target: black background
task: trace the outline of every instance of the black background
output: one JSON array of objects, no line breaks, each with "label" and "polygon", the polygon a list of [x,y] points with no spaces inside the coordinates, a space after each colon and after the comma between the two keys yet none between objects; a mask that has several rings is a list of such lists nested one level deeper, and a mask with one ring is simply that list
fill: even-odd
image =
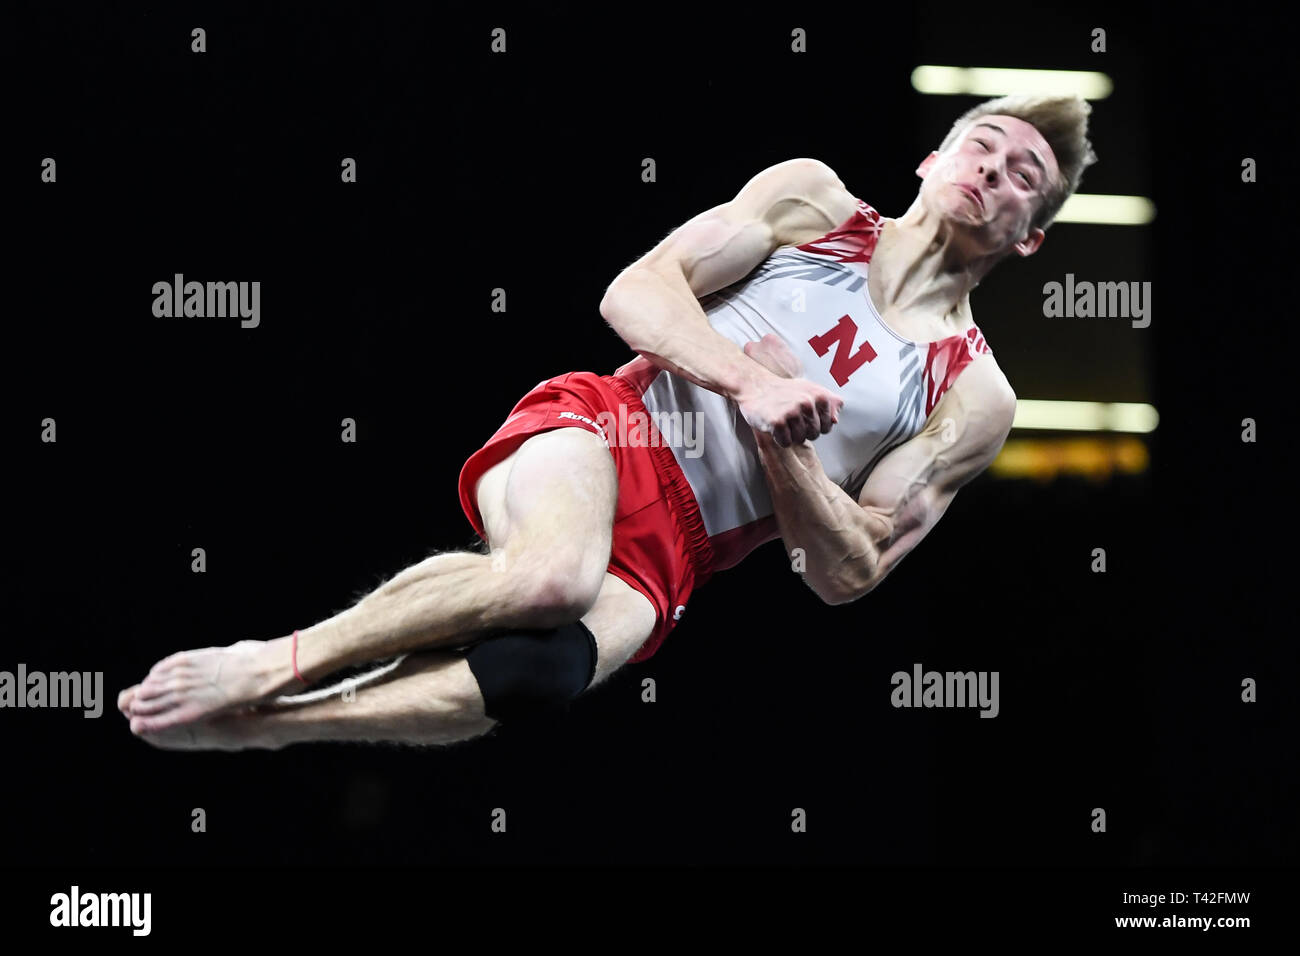
[{"label": "black background", "polygon": [[[1279,23],[1213,8],[877,7],[806,6],[788,14],[630,8],[597,14],[559,3],[521,13],[474,4],[439,8],[132,4],[130,9],[24,8],[15,23],[5,173],[9,256],[4,428],[10,563],[3,669],[104,671],[105,715],[9,709],[0,714],[6,759],[4,864],[28,866],[529,863],[746,863],[1136,865],[1292,863],[1295,858],[1294,630],[1281,591],[1292,565],[1289,471],[1293,236],[1288,140],[1294,118]],[[282,635],[327,617],[402,567],[473,539],[455,496],[458,469],[537,380],[577,368],[609,373],[630,355],[596,310],[607,282],[676,225],[733,195],[754,172],[791,156],[817,156],[884,215],[902,215],[920,184],[912,170],[976,97],[921,97],[907,79],[919,62],[1105,70],[1117,92],[1094,105],[1091,138],[1100,157],[1080,191],[1151,195],[1159,213],[1149,228],[1056,225],[1038,256],[1000,268],[972,298],[976,317],[1020,397],[1151,401],[1161,412],[1147,472],[1103,482],[977,479],[888,583],[850,607],[822,607],[772,543],[708,585],[653,661],[627,667],[558,721],[502,728],[487,739],[442,751],[327,744],[239,754],[159,752],[131,736],[114,697],[172,651]],[[1151,327],[1036,319],[1041,283],[1065,274],[1154,284]],[[1001,671],[1001,716],[892,709],[888,676],[918,661],[928,667]],[[149,288],[177,272],[202,280],[261,280],[262,324],[153,318]],[[489,832],[491,808],[508,808],[509,837]],[[488,52],[492,27],[508,28],[508,55]],[[809,31],[809,54],[788,52],[793,26]],[[339,183],[341,157],[357,158],[358,184]],[[1088,52],[1095,26],[1107,28],[1111,53]],[[58,184],[38,182],[44,156],[58,159]],[[341,418],[356,418],[360,442],[338,441]],[[189,52],[191,27],[207,29],[208,53]],[[1259,183],[1240,182],[1242,157],[1259,161]],[[808,810],[808,833],[790,833],[791,808]],[[208,573],[190,573],[191,548],[207,549]],[[658,704],[639,702],[644,676],[658,681]],[[1089,573],[1092,548],[1106,548],[1108,573]],[[1240,702],[1242,678],[1258,680],[1259,703]],[[58,444],[38,440],[44,417],[58,420]],[[508,313],[489,311],[494,287],[508,289]],[[640,182],[642,157],[656,158],[658,183]],[[207,809],[208,833],[190,832],[192,808]],[[1259,442],[1240,441],[1243,417],[1257,419]],[[1091,808],[1107,809],[1107,833],[1090,831]]]}]

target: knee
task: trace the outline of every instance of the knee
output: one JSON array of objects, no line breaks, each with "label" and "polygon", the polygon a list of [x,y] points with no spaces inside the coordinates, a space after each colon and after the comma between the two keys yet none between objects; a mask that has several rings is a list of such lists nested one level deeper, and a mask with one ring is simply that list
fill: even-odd
[{"label": "knee", "polygon": [[485,716],[493,720],[503,720],[561,712],[591,684],[596,669],[598,650],[593,633],[579,621],[559,627],[501,634],[481,640],[466,654],[466,660],[479,688]]},{"label": "knee", "polygon": [[594,606],[600,591],[604,570],[582,568],[581,562],[553,561],[540,563],[522,577],[520,584],[520,598],[525,607],[530,625],[537,627],[555,627],[580,620]]}]

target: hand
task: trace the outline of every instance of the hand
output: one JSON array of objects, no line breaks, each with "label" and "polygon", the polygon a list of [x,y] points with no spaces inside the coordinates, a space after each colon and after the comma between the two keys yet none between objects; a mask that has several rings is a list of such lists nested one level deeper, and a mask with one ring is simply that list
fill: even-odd
[{"label": "hand", "polygon": [[[748,424],[758,433],[770,434],[779,446],[786,447],[827,434],[838,420],[838,413],[843,404],[842,397],[817,384],[802,378],[776,377],[761,379],[750,391],[737,397],[738,408]],[[744,348],[745,354],[777,375],[796,375],[802,370],[797,359],[777,337],[768,335],[758,342],[747,343]]]},{"label": "hand", "polygon": [[803,370],[801,363],[781,338],[769,333],[756,342],[747,342],[742,349],[746,355],[779,376],[789,378],[800,378]]}]

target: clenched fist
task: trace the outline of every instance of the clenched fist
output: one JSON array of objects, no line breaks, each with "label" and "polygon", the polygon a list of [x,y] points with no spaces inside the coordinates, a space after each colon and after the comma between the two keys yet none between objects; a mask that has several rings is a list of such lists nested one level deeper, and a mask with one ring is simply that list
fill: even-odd
[{"label": "clenched fist", "polygon": [[797,377],[803,371],[800,362],[779,337],[769,334],[757,342],[747,342],[743,349],[746,355],[780,377],[761,380],[750,392],[736,397],[737,406],[748,424],[756,431],[771,434],[778,445],[784,447],[827,434],[838,420],[838,413],[844,402],[840,396],[813,382]]}]

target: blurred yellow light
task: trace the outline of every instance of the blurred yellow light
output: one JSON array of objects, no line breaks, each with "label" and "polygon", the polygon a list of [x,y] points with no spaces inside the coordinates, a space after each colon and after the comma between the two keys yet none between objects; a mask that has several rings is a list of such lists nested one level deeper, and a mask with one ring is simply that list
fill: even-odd
[{"label": "blurred yellow light", "polygon": [[1114,403],[1038,400],[1017,400],[1017,409],[1013,424],[1014,429],[1075,430],[1148,433],[1155,430],[1160,417],[1154,407],[1144,403]]},{"label": "blurred yellow light", "polygon": [[1077,95],[1089,100],[1099,100],[1108,97],[1113,89],[1113,83],[1105,73],[1086,71],[1042,70],[922,65],[916,67],[911,76],[912,86],[920,93],[944,95],[971,95],[992,97],[1017,93],[1035,93],[1045,95]]},{"label": "blurred yellow light", "polygon": [[1032,478],[1043,482],[1062,475],[1076,475],[1103,481],[1115,474],[1137,474],[1145,471],[1149,463],[1149,454],[1142,440],[1125,436],[1110,437],[1008,440],[988,471],[995,476],[1003,478]]},{"label": "blurred yellow light", "polygon": [[1155,205],[1149,198],[1138,196],[1095,194],[1075,194],[1068,198],[1055,218],[1055,222],[1091,223],[1117,225],[1146,225],[1155,218]]}]

